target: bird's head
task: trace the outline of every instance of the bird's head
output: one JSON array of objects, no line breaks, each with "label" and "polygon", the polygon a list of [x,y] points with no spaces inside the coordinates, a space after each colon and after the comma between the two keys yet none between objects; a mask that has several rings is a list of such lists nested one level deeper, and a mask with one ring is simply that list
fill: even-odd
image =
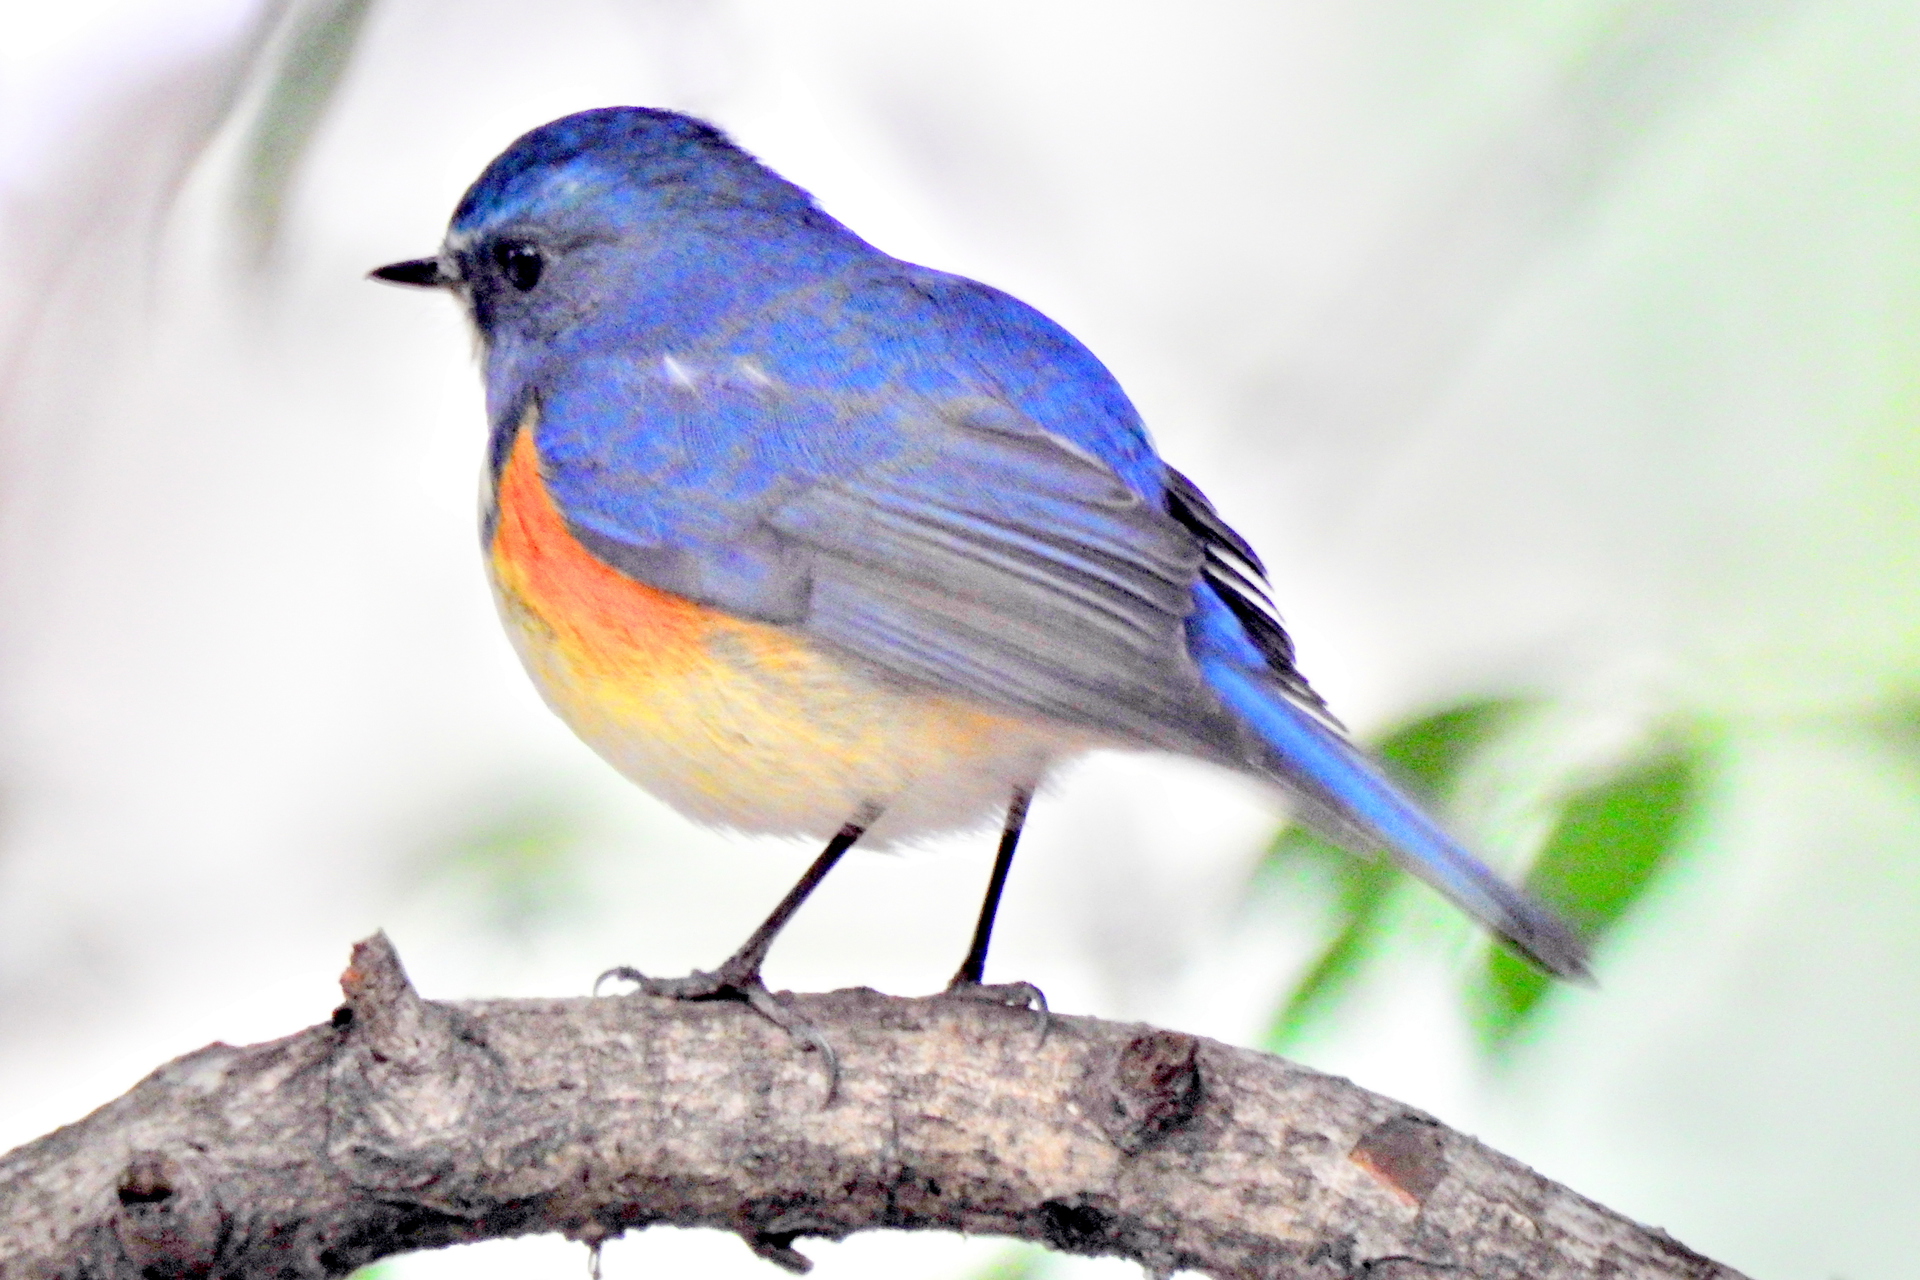
[{"label": "bird's head", "polygon": [[806,194],[736,146],[719,129],[689,116],[651,108],[611,107],[578,113],[542,126],[520,137],[489,165],[461,199],[437,256],[381,266],[371,277],[400,285],[452,288],[461,294],[481,335],[491,347],[502,336],[545,341],[589,318],[613,299],[630,299],[648,280],[673,284],[721,270],[730,246],[753,246],[798,230],[841,231]]}]

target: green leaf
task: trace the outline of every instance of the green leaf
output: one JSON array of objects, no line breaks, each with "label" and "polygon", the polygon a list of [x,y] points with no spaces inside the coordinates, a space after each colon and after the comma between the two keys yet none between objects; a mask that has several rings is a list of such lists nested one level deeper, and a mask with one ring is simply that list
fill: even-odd
[{"label": "green leaf", "polygon": [[1326,844],[1317,836],[1291,830],[1281,839],[1289,844],[1319,846],[1310,855],[1305,849],[1283,851],[1294,856],[1340,859],[1339,898],[1331,913],[1344,922],[1314,964],[1310,966],[1275,1016],[1264,1042],[1273,1052],[1295,1052],[1330,1021],[1333,1012],[1352,989],[1356,977],[1376,951],[1385,932],[1380,924],[1401,871],[1383,860],[1362,862]]},{"label": "green leaf", "polygon": [[1451,708],[1414,722],[1390,735],[1377,749],[1377,755],[1389,772],[1420,800],[1431,805],[1442,800],[1475,754],[1534,704],[1522,699],[1487,699]]},{"label": "green leaf", "polygon": [[[1705,765],[1701,746],[1637,762],[1612,777],[1571,797],[1526,881],[1528,889],[1565,912],[1596,947],[1607,938],[1676,856],[1698,805]],[[1532,1022],[1554,980],[1502,949],[1490,950],[1473,1002],[1474,1024],[1486,1048],[1496,1052],[1507,1049]]]},{"label": "green leaf", "polygon": [[1890,746],[1911,763],[1920,764],[1920,698],[1908,696],[1893,701],[1873,714],[1866,715],[1858,722],[1869,735]]},{"label": "green leaf", "polygon": [[[1280,832],[1255,874],[1269,885],[1282,880],[1285,890],[1313,893],[1325,900],[1332,938],[1277,1012],[1264,1041],[1274,1052],[1293,1052],[1330,1022],[1333,1014],[1355,987],[1355,979],[1382,950],[1391,933],[1407,875],[1385,858],[1357,858],[1304,828],[1289,826]],[[1476,754],[1530,705],[1520,700],[1498,699],[1463,704],[1413,722],[1389,736],[1377,750],[1381,764],[1415,796],[1430,805],[1445,797]]]}]

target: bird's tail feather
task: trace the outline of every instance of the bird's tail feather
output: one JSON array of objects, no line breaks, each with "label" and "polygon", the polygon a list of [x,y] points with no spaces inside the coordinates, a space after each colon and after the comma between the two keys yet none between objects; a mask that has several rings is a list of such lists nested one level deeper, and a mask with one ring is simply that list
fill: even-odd
[{"label": "bird's tail feather", "polygon": [[1561,916],[1505,881],[1457,843],[1378,771],[1360,752],[1304,708],[1296,707],[1274,683],[1230,660],[1220,659],[1201,663],[1208,682],[1225,703],[1263,742],[1272,774],[1307,804],[1310,817],[1341,843],[1382,850],[1545,969],[1568,979],[1590,981],[1585,943]]}]

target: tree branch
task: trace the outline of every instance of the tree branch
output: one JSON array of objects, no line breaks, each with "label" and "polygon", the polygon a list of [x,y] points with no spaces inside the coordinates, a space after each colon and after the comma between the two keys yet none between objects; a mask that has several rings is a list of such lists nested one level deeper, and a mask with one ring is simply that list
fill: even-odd
[{"label": "tree branch", "polygon": [[907,1000],[860,989],[786,998],[838,1047],[844,1074],[831,1106],[822,1061],[738,1003],[680,1003],[649,997],[435,1003],[418,997],[383,934],[356,946],[331,1023],[251,1048],[214,1044],[166,1065],[91,1116],[0,1157],[0,1277],[104,1280],[337,1276],[393,1252],[554,1230],[590,1244],[654,1222],[732,1230],[770,1262],[804,1271],[794,1240],[877,1228],[946,1230],[1017,1237],[1069,1252],[1133,1257],[1158,1276],[1189,1268],[1220,1277],[1677,1277],[1740,1280],[1736,1273],[1608,1211],[1409,1108],[1280,1059],[1170,1032],[940,998]]}]

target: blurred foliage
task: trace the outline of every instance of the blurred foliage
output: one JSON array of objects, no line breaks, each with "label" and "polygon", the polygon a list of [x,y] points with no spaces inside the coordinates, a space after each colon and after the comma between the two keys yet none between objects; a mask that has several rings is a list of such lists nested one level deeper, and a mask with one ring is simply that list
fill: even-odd
[{"label": "blurred foliage", "polygon": [[286,202],[303,156],[326,117],[327,110],[343,80],[357,42],[373,6],[373,0],[296,0],[287,6],[266,54],[263,97],[257,105],[245,143],[237,205],[257,263],[267,257],[278,240]]},{"label": "blurred foliage", "polygon": [[[1598,943],[1608,935],[1684,847],[1689,819],[1696,809],[1706,762],[1699,747],[1636,764],[1570,796],[1549,839],[1534,862],[1525,883],[1538,896],[1561,907],[1585,936]],[[1509,1047],[1553,985],[1550,977],[1504,948],[1491,948],[1474,986],[1474,1024],[1484,1046],[1495,1051]]]},{"label": "blurred foliage", "polygon": [[427,846],[415,860],[416,878],[435,894],[445,893],[469,901],[466,913],[482,931],[504,940],[523,942],[548,929],[585,915],[593,896],[581,857],[587,834],[578,808],[551,797],[534,796],[507,802],[446,839]]},{"label": "blurred foliage", "polygon": [[1013,1245],[971,1276],[970,1280],[1036,1280],[1048,1271],[1055,1256],[1041,1246],[1021,1243]]},{"label": "blurred foliage", "polygon": [[[1667,747],[1617,763],[1602,776],[1563,789],[1550,833],[1535,856],[1526,883],[1533,892],[1568,915],[1598,949],[1683,851],[1706,766],[1704,737],[1683,748]],[[1257,890],[1307,894],[1322,906],[1329,940],[1282,1001],[1265,1040],[1277,1052],[1294,1052],[1328,1026],[1363,972],[1382,961],[1408,917],[1429,892],[1386,858],[1359,859],[1302,827],[1288,826],[1278,835],[1255,874]],[[1424,803],[1444,813],[1462,779],[1491,748],[1529,730],[1536,705],[1522,700],[1486,700],[1462,704],[1412,722],[1387,737],[1376,750],[1383,767]],[[1468,980],[1469,1005],[1482,1046],[1495,1054],[1513,1044],[1530,1025],[1553,984],[1549,978],[1502,947],[1493,946]]]},{"label": "blurred foliage", "polygon": [[1865,727],[1869,736],[1892,748],[1896,754],[1920,768],[1920,698],[1902,698],[1894,700],[1884,711],[1867,719]]},{"label": "blurred foliage", "polygon": [[[1306,886],[1325,902],[1333,936],[1316,961],[1310,965],[1275,1018],[1267,1040],[1277,1050],[1293,1048],[1328,1016],[1391,932],[1390,907],[1408,877],[1386,858],[1359,859],[1304,828],[1292,825],[1280,832],[1256,874],[1275,888]],[[1512,701],[1484,701],[1453,708],[1410,724],[1381,742],[1377,756],[1410,791],[1428,802],[1443,794],[1476,752],[1525,706]]]}]

